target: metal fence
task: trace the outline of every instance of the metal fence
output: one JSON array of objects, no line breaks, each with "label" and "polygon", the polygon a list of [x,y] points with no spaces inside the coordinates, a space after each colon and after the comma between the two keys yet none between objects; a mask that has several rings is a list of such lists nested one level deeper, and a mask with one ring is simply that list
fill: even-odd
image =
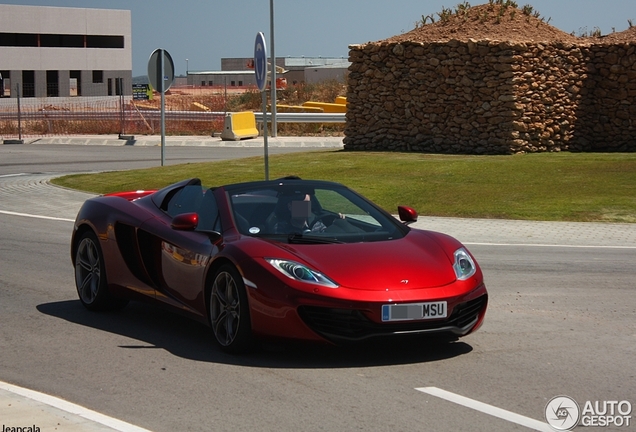
[{"label": "metal fence", "polygon": [[[104,134],[151,135],[160,133],[161,126],[160,95],[155,95],[152,100],[139,100],[129,96],[97,96],[33,98],[35,97],[0,98],[0,140],[57,135]],[[221,90],[216,92],[182,92],[178,88],[165,98],[171,102],[166,104],[165,118],[166,126],[166,133],[170,135],[205,135],[209,136],[222,131],[227,110],[227,94]],[[345,123],[345,114],[295,113],[286,113],[278,112],[277,123],[306,124],[310,132],[325,124]],[[263,112],[256,112],[257,122],[262,125],[263,119]]]},{"label": "metal fence", "polygon": [[[150,100],[137,100],[130,96],[107,96],[51,97],[42,98],[28,97],[0,97],[0,139],[44,136],[52,135],[99,134],[155,134],[160,132],[160,95],[154,94]],[[166,105],[166,132],[175,135],[208,135],[222,130],[225,113],[226,95],[209,92],[189,95],[185,94],[173,98],[174,102]]]}]

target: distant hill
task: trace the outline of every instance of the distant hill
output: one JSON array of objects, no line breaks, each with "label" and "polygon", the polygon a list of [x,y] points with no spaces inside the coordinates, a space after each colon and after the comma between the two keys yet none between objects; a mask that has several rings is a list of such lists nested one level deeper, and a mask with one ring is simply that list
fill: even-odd
[{"label": "distant hill", "polygon": [[149,81],[147,75],[143,75],[141,76],[137,76],[132,78],[132,83],[135,84],[149,84]]},{"label": "distant hill", "polygon": [[[135,84],[149,84],[149,80],[146,74],[141,76],[137,76],[132,78],[132,83]],[[176,78],[181,78],[185,79],[185,75],[179,75],[174,77]]]}]

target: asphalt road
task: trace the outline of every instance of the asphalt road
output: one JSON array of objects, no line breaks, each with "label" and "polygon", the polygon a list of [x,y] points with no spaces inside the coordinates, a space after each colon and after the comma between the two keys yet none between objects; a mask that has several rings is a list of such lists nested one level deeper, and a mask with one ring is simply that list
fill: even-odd
[{"label": "asphalt road", "polygon": [[[71,172],[122,170],[129,169],[156,167],[161,165],[161,146],[116,146],[94,145],[85,146],[56,144],[30,144],[28,145],[6,145],[0,146],[0,168],[1,174],[52,172],[66,173]],[[242,157],[263,156],[263,149],[257,147],[165,146],[165,165],[226,160]],[[307,148],[283,147],[268,147],[269,154],[276,154],[311,150]]]},{"label": "asphalt road", "polygon": [[[51,394],[151,430],[278,431],[526,431],[511,413],[543,422],[546,403],[556,395],[570,395],[582,405],[586,401],[629,401],[636,406],[635,368],[636,346],[636,284],[634,276],[636,249],[474,245],[470,247],[484,270],[490,298],[487,320],[478,333],[453,343],[425,341],[342,349],[284,344],[270,345],[248,356],[230,356],[217,349],[207,328],[151,306],[133,303],[119,313],[88,313],[77,300],[68,248],[72,223],[58,213],[55,220],[0,213],[0,380]],[[33,194],[34,200],[25,199],[25,192],[4,187],[3,178],[16,182],[16,173],[85,171],[153,166],[156,154],[133,148],[42,146],[0,146],[0,209],[21,204],[21,213],[41,213],[61,206],[67,214],[83,197],[43,205],[46,195]],[[505,411],[503,418],[466,407],[461,399],[447,400],[415,389],[431,386]],[[202,157],[201,148],[179,148],[181,162],[209,158],[216,149]],[[252,150],[232,148],[224,157],[238,157]],[[589,428],[593,430],[633,430],[630,428]]]}]

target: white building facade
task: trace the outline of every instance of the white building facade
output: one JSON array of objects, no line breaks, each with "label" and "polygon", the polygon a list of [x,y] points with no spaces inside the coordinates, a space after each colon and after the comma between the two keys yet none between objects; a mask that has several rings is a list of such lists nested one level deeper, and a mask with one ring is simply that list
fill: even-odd
[{"label": "white building facade", "polygon": [[[288,84],[307,83],[314,83],[327,80],[335,80],[346,83],[346,77],[350,63],[346,58],[299,57],[276,57],[276,66],[284,72],[278,72],[277,78],[285,78]],[[227,86],[231,87],[256,86],[256,81],[253,66],[253,58],[221,58],[221,71],[187,71],[187,84],[191,86]],[[269,65],[267,71],[272,71]]]},{"label": "white building facade", "polygon": [[132,91],[132,57],[131,12],[127,10],[25,6],[0,4],[0,97],[16,97],[19,91],[20,97],[48,97],[130,95]]}]

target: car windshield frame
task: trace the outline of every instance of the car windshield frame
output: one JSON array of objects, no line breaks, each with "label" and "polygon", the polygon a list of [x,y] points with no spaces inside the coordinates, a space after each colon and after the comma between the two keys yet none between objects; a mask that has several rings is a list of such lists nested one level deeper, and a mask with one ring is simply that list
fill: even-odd
[{"label": "car windshield frame", "polygon": [[237,229],[243,235],[296,244],[323,244],[368,242],[393,240],[404,237],[410,229],[390,214],[363,196],[341,184],[332,182],[305,180],[278,180],[274,181],[243,183],[225,187],[229,208]]}]

